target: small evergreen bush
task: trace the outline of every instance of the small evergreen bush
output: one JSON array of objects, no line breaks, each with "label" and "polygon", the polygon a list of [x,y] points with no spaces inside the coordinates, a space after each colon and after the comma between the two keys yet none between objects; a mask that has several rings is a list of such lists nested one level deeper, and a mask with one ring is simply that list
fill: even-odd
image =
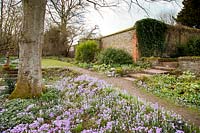
[{"label": "small evergreen bush", "polygon": [[126,52],[120,49],[109,48],[105,50],[100,53],[99,58],[99,63],[106,64],[132,64],[133,62],[131,55],[130,55]]},{"label": "small evergreen bush", "polygon": [[88,63],[94,61],[97,54],[99,50],[99,47],[97,42],[93,40],[87,40],[89,41],[85,41],[79,44],[76,49],[75,58],[78,62],[84,62]]}]

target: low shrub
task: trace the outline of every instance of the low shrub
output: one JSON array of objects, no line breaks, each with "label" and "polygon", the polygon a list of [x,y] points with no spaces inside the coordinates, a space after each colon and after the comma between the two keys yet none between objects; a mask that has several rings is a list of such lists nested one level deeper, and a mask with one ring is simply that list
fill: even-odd
[{"label": "low shrub", "polygon": [[87,63],[92,62],[94,61],[97,54],[99,50],[99,48],[97,42],[93,40],[90,40],[83,42],[78,45],[76,49],[75,58],[77,61],[81,62],[85,62]]},{"label": "low shrub", "polygon": [[107,64],[121,64],[119,65],[124,64],[132,64],[133,62],[131,55],[130,55],[126,52],[125,51],[120,49],[109,48],[105,50],[100,53],[98,61],[100,62],[98,63]]}]

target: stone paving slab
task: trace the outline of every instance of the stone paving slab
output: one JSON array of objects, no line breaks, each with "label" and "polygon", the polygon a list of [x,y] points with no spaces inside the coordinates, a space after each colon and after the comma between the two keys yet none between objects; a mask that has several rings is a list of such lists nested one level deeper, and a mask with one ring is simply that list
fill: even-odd
[{"label": "stone paving slab", "polygon": [[5,86],[0,86],[0,90],[5,89]]},{"label": "stone paving slab", "polygon": [[140,78],[145,77],[149,77],[153,75],[142,73],[136,73],[134,74],[129,74],[129,76],[130,76],[137,79]]},{"label": "stone paving slab", "polygon": [[169,67],[157,66],[153,66],[154,69],[162,70],[167,71],[172,71],[176,69],[176,68]]},{"label": "stone paving slab", "polygon": [[135,81],[137,79],[130,77],[125,77],[124,79],[131,81]]},{"label": "stone paving slab", "polygon": [[0,86],[0,94],[5,88],[5,86]]},{"label": "stone paving slab", "polygon": [[147,74],[166,74],[170,72],[168,71],[162,70],[154,69],[149,69],[142,71]]}]

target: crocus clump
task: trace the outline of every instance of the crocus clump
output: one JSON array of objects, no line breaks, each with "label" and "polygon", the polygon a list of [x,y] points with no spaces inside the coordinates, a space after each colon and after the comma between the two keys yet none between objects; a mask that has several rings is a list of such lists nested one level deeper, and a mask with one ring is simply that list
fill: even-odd
[{"label": "crocus clump", "polygon": [[[33,116],[34,120],[29,123],[22,123],[9,128],[3,131],[3,133],[11,132],[12,133],[19,133],[23,132],[32,133],[39,133],[43,132],[50,133],[58,132],[62,133],[100,133],[109,132],[114,133],[118,132],[131,133],[162,133],[173,132],[177,133],[192,132],[199,132],[199,129],[193,126],[188,124],[179,116],[173,113],[167,112],[162,108],[160,109],[158,104],[156,103],[152,105],[140,102],[137,98],[134,97],[115,89],[104,81],[86,75],[82,75],[75,78],[67,77],[59,81],[54,85],[55,89],[59,91],[59,97],[56,103],[59,103],[59,105],[57,104],[47,111],[44,112],[48,117],[47,118]],[[32,108],[39,105],[36,101],[34,104],[29,105],[24,109],[28,112],[31,113]],[[41,115],[44,111],[42,109]],[[48,104],[48,100],[46,103]]]}]

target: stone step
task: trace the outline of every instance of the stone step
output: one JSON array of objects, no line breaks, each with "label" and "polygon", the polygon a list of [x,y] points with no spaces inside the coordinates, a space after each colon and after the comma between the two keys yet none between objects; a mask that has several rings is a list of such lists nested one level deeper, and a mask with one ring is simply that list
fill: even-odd
[{"label": "stone step", "polygon": [[8,74],[7,77],[17,77],[19,75],[17,74]]},{"label": "stone step", "polygon": [[17,74],[9,74],[3,73],[5,74],[0,74],[1,79],[2,78],[7,77],[17,77],[19,75]]},{"label": "stone step", "polygon": [[176,69],[177,68],[169,67],[158,66],[154,66],[151,68],[155,69],[167,71],[172,71]]},{"label": "stone step", "polygon": [[4,90],[5,90],[5,86],[0,86],[0,92]]},{"label": "stone step", "polygon": [[152,75],[144,73],[135,73],[133,74],[132,74],[127,75],[133,78],[137,79],[145,77],[149,77],[152,76]]},{"label": "stone step", "polygon": [[150,75],[159,74],[166,74],[170,72],[165,70],[151,69],[148,69],[141,71],[146,74],[152,74]]},{"label": "stone step", "polygon": [[135,81],[136,79],[137,78],[129,77],[125,77],[124,79],[131,81]]},{"label": "stone step", "polygon": [[164,67],[168,67],[177,68],[178,66],[178,62],[174,61],[176,62],[168,62],[164,61],[166,62],[159,62],[159,65]]},{"label": "stone step", "polygon": [[18,74],[18,71],[7,71],[4,73],[11,74]]}]

